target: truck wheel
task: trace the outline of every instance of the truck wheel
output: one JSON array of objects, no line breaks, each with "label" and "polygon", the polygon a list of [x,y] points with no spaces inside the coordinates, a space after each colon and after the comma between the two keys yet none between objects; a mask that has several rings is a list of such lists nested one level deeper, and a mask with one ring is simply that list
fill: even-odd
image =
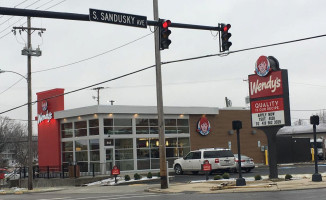
[{"label": "truck wheel", "polygon": [[175,173],[177,175],[182,175],[183,173],[182,169],[180,165],[175,165],[175,169],[174,167]]}]

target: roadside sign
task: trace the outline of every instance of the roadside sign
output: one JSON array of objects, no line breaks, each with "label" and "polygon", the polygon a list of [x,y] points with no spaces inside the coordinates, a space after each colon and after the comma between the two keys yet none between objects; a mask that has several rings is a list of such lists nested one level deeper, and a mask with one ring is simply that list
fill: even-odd
[{"label": "roadside sign", "polygon": [[256,63],[256,70],[254,74],[248,76],[249,86],[249,90],[250,106],[252,126],[254,128],[265,127],[278,126],[291,125],[290,116],[289,90],[288,88],[288,77],[287,70],[284,69],[275,71],[270,68],[268,58],[265,56],[260,56]]},{"label": "roadside sign", "polygon": [[120,175],[120,171],[118,167],[116,166],[115,165],[111,171],[111,174],[114,175]]},{"label": "roadside sign", "polygon": [[212,169],[211,165],[207,159],[206,161],[205,159],[204,164],[202,164],[202,170],[205,171],[211,171]]},{"label": "roadside sign", "polygon": [[147,28],[147,17],[145,16],[134,15],[122,13],[94,9],[90,9],[89,16],[90,21],[94,21],[106,23],[110,23],[120,25],[130,26],[142,28]]},{"label": "roadside sign", "polygon": [[252,127],[258,127],[267,126],[280,125],[285,124],[284,105],[284,103],[283,98],[276,98],[274,99],[270,99],[254,101],[251,102],[252,125]]}]

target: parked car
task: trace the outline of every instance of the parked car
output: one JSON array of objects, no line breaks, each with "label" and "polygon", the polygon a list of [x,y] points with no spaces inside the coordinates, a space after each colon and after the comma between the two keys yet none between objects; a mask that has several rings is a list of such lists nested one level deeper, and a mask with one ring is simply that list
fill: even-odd
[{"label": "parked car", "polygon": [[[245,172],[249,172],[256,167],[255,166],[253,159],[245,155],[241,155],[241,169],[245,171]],[[236,165],[236,170],[239,171],[238,154],[234,154]]]},{"label": "parked car", "polygon": [[208,149],[201,149],[194,151],[189,152],[185,157],[177,159],[174,162],[173,167],[177,175],[183,174],[184,171],[190,171],[195,174],[197,174],[200,170],[201,172],[201,167],[204,161],[208,160],[211,165],[212,170],[211,173],[217,171],[234,171],[236,166],[235,163],[235,159],[233,154],[231,150],[227,149],[219,148],[210,148]]},{"label": "parked car", "polygon": [[15,170],[13,171],[12,171],[5,176],[6,180],[16,180],[20,178],[20,174],[19,171]]}]

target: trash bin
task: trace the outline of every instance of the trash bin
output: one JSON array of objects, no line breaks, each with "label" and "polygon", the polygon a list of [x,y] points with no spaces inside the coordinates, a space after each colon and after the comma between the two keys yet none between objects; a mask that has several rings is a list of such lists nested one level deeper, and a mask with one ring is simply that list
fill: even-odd
[{"label": "trash bin", "polygon": [[68,168],[69,179],[70,178],[76,178],[80,177],[80,169],[78,165],[70,165]]}]

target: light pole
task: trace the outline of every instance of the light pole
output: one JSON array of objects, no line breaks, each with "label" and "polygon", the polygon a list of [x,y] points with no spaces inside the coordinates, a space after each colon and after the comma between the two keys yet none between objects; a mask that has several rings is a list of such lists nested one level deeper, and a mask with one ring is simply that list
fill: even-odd
[{"label": "light pole", "polygon": [[14,71],[4,70],[0,69],[0,73],[11,72],[9,73],[14,73],[22,77],[27,81],[27,78],[21,74]]}]

